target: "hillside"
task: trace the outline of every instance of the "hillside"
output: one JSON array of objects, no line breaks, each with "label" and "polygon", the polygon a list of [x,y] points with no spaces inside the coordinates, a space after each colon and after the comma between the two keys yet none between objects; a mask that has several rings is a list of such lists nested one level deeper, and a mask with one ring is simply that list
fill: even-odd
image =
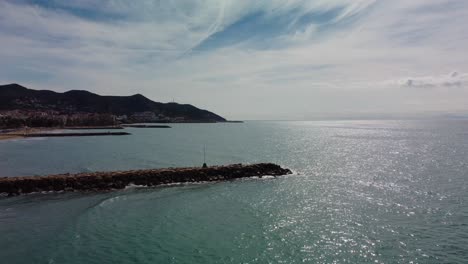
[{"label": "hillside", "polygon": [[168,103],[163,103],[155,102],[142,95],[138,94],[130,96],[102,96],[86,91],[78,90],[74,90],[63,93],[59,93],[47,90],[35,90],[27,88],[17,84],[10,84],[6,85],[0,85],[0,111],[19,110],[46,111],[52,110],[70,114],[77,113],[89,113],[110,114],[118,116],[126,115],[129,116],[140,113],[147,112],[151,112],[157,115],[173,119],[178,118],[188,122],[222,122],[226,121],[224,118],[209,111],[200,109],[188,104]]}]

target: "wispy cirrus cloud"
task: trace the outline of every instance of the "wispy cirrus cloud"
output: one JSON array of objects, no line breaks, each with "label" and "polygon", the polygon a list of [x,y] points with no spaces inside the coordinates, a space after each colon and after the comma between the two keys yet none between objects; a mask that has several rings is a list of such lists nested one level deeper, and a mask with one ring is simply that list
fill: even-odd
[{"label": "wispy cirrus cloud", "polygon": [[[143,93],[156,100],[167,101],[173,98],[206,107],[232,118],[300,118],[307,113],[326,113],[378,111],[419,111],[427,109],[415,108],[414,101],[425,100],[425,104],[419,104],[432,110],[461,111],[466,106],[457,98],[466,95],[466,75],[461,73],[456,76],[442,75],[454,69],[467,72],[466,47],[468,40],[468,31],[465,26],[468,15],[468,3],[448,0],[383,1],[365,0],[271,0],[267,1],[219,0],[144,0],[140,1],[106,0],[99,1],[89,0],[7,0],[0,3],[0,81],[24,83],[32,87],[62,90],[69,89],[88,89],[99,93],[118,94]],[[449,93],[440,94],[434,89],[404,89],[408,87],[461,87]],[[242,110],[238,106],[239,101],[243,102]],[[405,76],[424,76],[410,78]]]}]

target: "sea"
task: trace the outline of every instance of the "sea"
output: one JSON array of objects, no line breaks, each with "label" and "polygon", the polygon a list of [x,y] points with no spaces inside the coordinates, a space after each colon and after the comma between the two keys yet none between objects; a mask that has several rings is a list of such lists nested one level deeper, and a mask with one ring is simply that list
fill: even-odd
[{"label": "sea", "polygon": [[152,129],[126,128],[133,135],[127,136],[18,139],[0,142],[0,177],[46,175],[50,174],[174,167],[202,166],[205,148],[207,165],[242,163],[273,162],[290,169],[295,173],[284,177],[247,178],[235,181],[173,185],[156,187],[132,186],[122,190],[102,192],[38,193],[14,197],[0,197],[0,263],[10,264],[35,263],[57,264],[146,263],[468,263],[468,120],[355,120],[351,121],[250,121],[243,123],[197,124],[171,124],[171,129]]}]

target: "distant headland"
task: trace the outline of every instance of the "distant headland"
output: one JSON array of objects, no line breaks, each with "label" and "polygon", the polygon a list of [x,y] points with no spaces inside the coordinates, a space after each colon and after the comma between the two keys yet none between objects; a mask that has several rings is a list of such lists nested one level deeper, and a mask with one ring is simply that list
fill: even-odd
[{"label": "distant headland", "polygon": [[155,102],[140,94],[129,96],[103,96],[82,90],[73,90],[62,93],[46,90],[35,90],[24,87],[18,84],[0,85],[0,125],[1,129],[24,127],[80,127],[103,126],[116,126],[121,124],[142,123],[205,123],[228,122],[226,119],[212,112],[198,108],[189,104],[167,103]]}]

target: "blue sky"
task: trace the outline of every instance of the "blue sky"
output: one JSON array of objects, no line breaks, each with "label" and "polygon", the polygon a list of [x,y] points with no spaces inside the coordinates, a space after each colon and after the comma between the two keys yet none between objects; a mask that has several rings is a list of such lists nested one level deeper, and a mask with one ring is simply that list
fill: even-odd
[{"label": "blue sky", "polygon": [[354,116],[374,114],[408,115],[430,113],[467,113],[468,79],[467,50],[468,42],[468,2],[447,0],[397,0],[387,1],[365,0],[277,0],[261,1],[239,0],[142,0],[138,1],[118,0],[2,0],[0,6],[0,83],[16,82],[34,88],[61,91],[73,89],[85,89],[101,94],[127,95],[141,93],[156,101],[176,101],[206,108],[232,119],[310,119],[323,116]]}]

